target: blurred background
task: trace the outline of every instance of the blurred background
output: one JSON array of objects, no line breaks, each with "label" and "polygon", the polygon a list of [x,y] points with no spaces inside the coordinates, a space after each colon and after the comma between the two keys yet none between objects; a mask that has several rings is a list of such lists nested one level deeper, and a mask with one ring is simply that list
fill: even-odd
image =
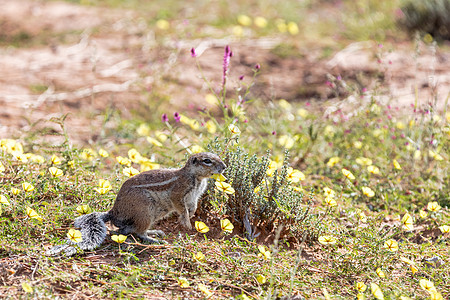
[{"label": "blurred background", "polygon": [[[210,105],[207,100],[211,93],[221,88],[224,46],[229,45],[233,51],[227,88],[233,91],[241,80],[250,85],[256,64],[262,67],[251,89],[252,96],[264,105],[274,100],[285,99],[289,102],[312,103],[325,107],[347,99],[352,94],[376,90],[378,100],[387,103],[393,100],[400,109],[418,102],[434,101],[436,109],[444,109],[450,86],[450,0],[407,0],[379,1],[375,0],[305,1],[280,0],[246,1],[176,1],[170,0],[134,1],[103,0],[59,1],[2,0],[0,15],[0,104],[2,108],[0,120],[0,137],[17,137],[21,132],[39,129],[43,121],[69,113],[66,123],[69,137],[83,143],[93,143],[106,134],[109,128],[117,131],[128,122],[152,122],[160,119],[161,113],[170,114],[177,110],[191,115]],[[197,57],[191,57],[190,48],[195,48]],[[336,86],[336,80],[345,83]],[[202,78],[209,79],[209,86]]]}]

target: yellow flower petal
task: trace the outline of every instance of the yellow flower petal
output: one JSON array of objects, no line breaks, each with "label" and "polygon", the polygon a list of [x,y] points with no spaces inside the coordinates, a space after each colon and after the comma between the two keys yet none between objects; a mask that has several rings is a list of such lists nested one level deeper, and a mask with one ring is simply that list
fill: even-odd
[{"label": "yellow flower petal", "polygon": [[81,214],[88,214],[92,212],[92,210],[89,205],[81,205],[76,208],[77,212]]},{"label": "yellow flower petal", "polygon": [[442,225],[444,226],[440,226],[439,229],[440,229],[442,233],[449,233],[450,231],[450,226],[446,225]]},{"label": "yellow flower petal", "polygon": [[375,298],[379,300],[383,300],[384,299],[384,295],[382,291],[379,286],[375,283],[371,283],[371,290],[372,294]]},{"label": "yellow flower petal", "polygon": [[113,235],[112,234],[111,239],[114,241],[120,244],[126,241],[127,237],[128,236],[120,234],[118,235]]},{"label": "yellow flower petal", "polygon": [[267,280],[265,276],[260,274],[259,273],[256,277],[256,279],[259,284],[263,284],[267,282]]},{"label": "yellow flower petal", "polygon": [[427,205],[427,209],[432,212],[437,211],[439,211],[441,208],[441,206],[435,201],[431,202],[430,201]]},{"label": "yellow flower petal", "polygon": [[354,180],[355,178],[355,176],[348,170],[344,168],[343,170],[342,168],[342,172],[344,176],[350,180]]},{"label": "yellow flower petal", "polygon": [[325,235],[324,236],[320,236],[318,239],[320,244],[327,245],[336,244],[337,240],[333,236]]},{"label": "yellow flower petal", "polygon": [[198,252],[195,254],[193,254],[193,258],[198,261],[201,262],[205,262],[206,260],[205,256],[202,252]]},{"label": "yellow flower petal", "polygon": [[195,227],[197,231],[201,233],[205,233],[209,231],[209,227],[203,222],[199,221],[195,221]]},{"label": "yellow flower petal", "polygon": [[385,240],[384,246],[386,249],[392,252],[395,252],[399,250],[398,242],[394,241],[396,240],[390,239],[386,241]]},{"label": "yellow flower petal", "polygon": [[408,213],[404,213],[406,214],[402,217],[401,221],[403,225],[403,228],[409,231],[413,230],[414,229],[413,220],[412,216]]},{"label": "yellow flower petal", "polygon": [[82,236],[81,231],[74,229],[70,229],[67,234],[68,239],[75,243],[78,243],[82,241]]},{"label": "yellow flower petal", "polygon": [[188,288],[190,285],[187,279],[183,277],[179,277],[178,280],[178,284],[179,284],[181,288]]},{"label": "yellow flower petal", "polygon": [[234,225],[227,219],[222,219],[221,221],[220,219],[220,224],[223,231],[228,233],[232,233],[233,229],[234,229]]},{"label": "yellow flower petal", "polygon": [[360,188],[362,189],[363,194],[370,198],[374,196],[375,194],[373,190],[368,187],[364,187]]},{"label": "yellow flower petal", "polygon": [[132,177],[140,173],[139,170],[136,169],[132,167],[127,167],[123,169],[123,174],[129,177]]},{"label": "yellow flower petal", "polygon": [[10,205],[9,201],[8,200],[6,197],[7,196],[1,195],[0,196],[0,204],[6,205]]},{"label": "yellow flower petal", "polygon": [[381,278],[386,278],[386,277],[385,273],[380,269],[382,268],[377,268],[376,271],[377,275]]},{"label": "yellow flower petal", "polygon": [[362,282],[357,282],[355,285],[356,289],[360,292],[364,292],[367,288],[367,285]]},{"label": "yellow flower petal", "polygon": [[225,182],[219,181],[215,181],[215,185],[217,189],[218,189],[224,193],[229,194],[234,194],[235,192],[234,188],[229,184]]},{"label": "yellow flower petal", "polygon": [[22,189],[26,192],[30,192],[34,190],[34,186],[27,182],[23,182],[22,185]]},{"label": "yellow flower petal", "polygon": [[420,279],[419,283],[422,288],[431,294],[432,293],[437,293],[437,291],[434,285],[434,283],[426,279]]},{"label": "yellow flower petal", "polygon": [[50,174],[54,177],[59,177],[63,175],[63,171],[61,169],[54,167],[50,167],[49,170]]},{"label": "yellow flower petal", "polygon": [[33,291],[33,289],[31,285],[25,282],[22,282],[21,285],[23,290],[27,293],[32,293]]}]

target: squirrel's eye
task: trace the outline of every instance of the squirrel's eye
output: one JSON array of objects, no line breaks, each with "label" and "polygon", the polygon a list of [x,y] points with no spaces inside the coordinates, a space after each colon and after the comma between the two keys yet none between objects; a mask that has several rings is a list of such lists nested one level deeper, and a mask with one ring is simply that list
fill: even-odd
[{"label": "squirrel's eye", "polygon": [[213,162],[209,159],[205,159],[202,161],[206,164],[210,164]]}]

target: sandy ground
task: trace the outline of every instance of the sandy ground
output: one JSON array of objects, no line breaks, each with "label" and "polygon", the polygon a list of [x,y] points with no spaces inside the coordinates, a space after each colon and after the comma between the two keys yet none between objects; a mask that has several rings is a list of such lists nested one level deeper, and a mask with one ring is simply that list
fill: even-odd
[{"label": "sandy ground", "polygon": [[[293,102],[314,101],[346,105],[346,101],[334,99],[335,95],[326,83],[329,74],[368,89],[368,95],[376,84],[372,78],[380,78],[378,84],[384,92],[382,96],[377,96],[378,100],[407,110],[416,98],[415,87],[418,87],[418,103],[425,104],[435,97],[437,109],[443,110],[450,90],[450,53],[423,44],[418,55],[411,44],[397,45],[395,49],[383,49],[371,41],[350,44],[343,50],[327,58],[321,58],[319,49],[302,49],[303,56],[280,59],[271,51],[280,41],[274,38],[240,41],[229,39],[222,40],[164,41],[162,45],[155,42],[153,29],[136,17],[133,12],[112,10],[76,5],[64,2],[45,2],[24,0],[12,1],[0,0],[1,37],[7,39],[24,33],[33,37],[42,37],[42,42],[24,47],[0,46],[0,137],[17,137],[19,132],[30,130],[35,122],[68,113],[66,127],[71,138],[84,142],[95,140],[96,132],[103,121],[102,113],[108,106],[120,110],[123,117],[131,117],[131,111],[146,103],[151,106],[153,99],[148,100],[148,93],[156,89],[164,89],[169,107],[182,111],[204,106],[204,95],[208,92],[194,61],[190,56],[189,49],[194,46],[202,53],[198,56],[204,76],[212,80],[214,87],[219,87],[221,83],[223,46],[230,44],[234,52],[229,82],[236,86],[239,75],[246,75],[244,80],[248,81],[252,74],[252,69],[257,62],[262,66],[261,73],[253,90],[254,94],[266,101],[283,98]],[[382,52],[381,60],[374,56]],[[345,98],[345,91],[339,98]]]}]

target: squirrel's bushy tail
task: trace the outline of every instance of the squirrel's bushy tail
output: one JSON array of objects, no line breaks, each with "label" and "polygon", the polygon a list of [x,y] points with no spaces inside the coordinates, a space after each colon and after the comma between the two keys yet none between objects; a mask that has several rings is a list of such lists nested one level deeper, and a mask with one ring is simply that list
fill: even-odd
[{"label": "squirrel's bushy tail", "polygon": [[64,252],[66,256],[71,256],[77,253],[77,248],[72,245],[77,245],[79,249],[86,250],[92,250],[100,245],[105,240],[107,232],[106,224],[105,223],[110,220],[110,216],[109,212],[94,212],[89,214],[81,216],[75,219],[74,223],[74,227],[80,230],[82,235],[82,239],[79,243],[75,243],[69,240],[67,240],[65,244],[55,246],[45,252],[46,255],[51,256]]}]

